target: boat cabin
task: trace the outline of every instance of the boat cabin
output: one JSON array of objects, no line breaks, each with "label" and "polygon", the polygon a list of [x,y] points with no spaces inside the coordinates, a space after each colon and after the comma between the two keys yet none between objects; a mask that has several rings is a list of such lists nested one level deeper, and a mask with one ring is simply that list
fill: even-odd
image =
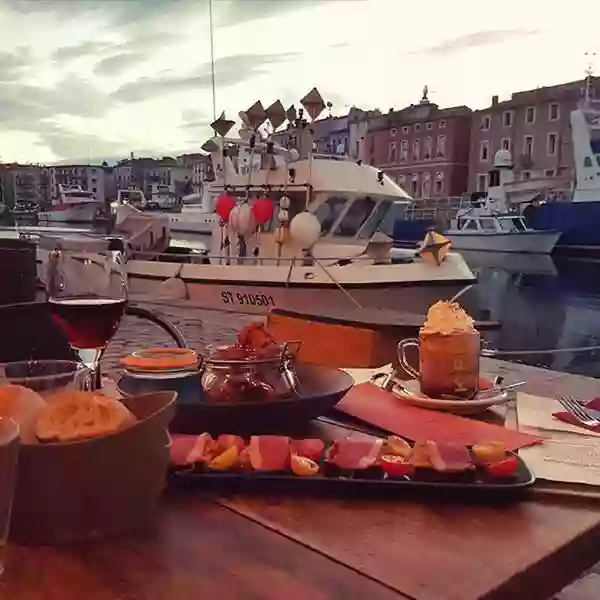
[{"label": "boat cabin", "polygon": [[[306,210],[315,214],[321,225],[321,238],[310,251],[317,258],[332,257],[351,257],[361,255],[376,231],[391,231],[394,222],[411,202],[410,197],[393,181],[375,167],[344,159],[328,159],[316,157],[311,160],[296,160],[276,169],[265,169],[249,174],[235,176],[230,169],[227,182],[228,193],[235,196],[240,203],[248,193],[250,204],[257,198],[266,194],[275,203],[273,218],[261,228],[260,234],[255,241],[260,245],[260,256],[294,256],[299,252],[285,243],[283,248],[277,249],[274,235],[280,224],[279,200],[286,195],[291,201],[286,215],[288,224],[297,214]],[[207,186],[206,194],[210,194],[209,204],[213,204],[214,200],[224,189],[223,180],[218,180]],[[213,233],[212,256],[220,253],[222,244],[220,226]],[[247,256],[251,256],[257,246],[247,248]],[[306,192],[310,183],[310,194]]]},{"label": "boat cabin", "polygon": [[454,230],[458,230],[465,233],[471,232],[480,234],[493,233],[516,233],[529,231],[525,219],[517,215],[490,215],[486,216],[474,216],[457,218],[450,229]]}]

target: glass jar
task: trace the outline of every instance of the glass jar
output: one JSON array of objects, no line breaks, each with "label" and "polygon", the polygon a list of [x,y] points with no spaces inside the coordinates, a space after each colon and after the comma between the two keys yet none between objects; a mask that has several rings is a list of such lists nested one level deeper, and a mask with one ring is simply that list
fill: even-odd
[{"label": "glass jar", "polygon": [[[209,401],[217,403],[231,403],[266,402],[288,398],[294,395],[296,382],[291,358],[282,347],[271,356],[265,357],[246,356],[235,347],[222,347],[214,349],[205,360],[202,375],[202,384],[203,390]],[[222,358],[229,355],[233,358]]]}]

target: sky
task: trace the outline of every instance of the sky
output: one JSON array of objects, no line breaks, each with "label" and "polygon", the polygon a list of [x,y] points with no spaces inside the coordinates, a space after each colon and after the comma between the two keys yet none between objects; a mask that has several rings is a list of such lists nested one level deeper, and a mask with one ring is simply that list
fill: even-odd
[{"label": "sky", "polygon": [[[501,3],[472,0],[409,2],[405,0],[212,0],[217,110],[233,117],[260,99],[265,106],[280,98],[286,107],[299,101],[314,85],[333,106],[333,114],[343,114],[352,106],[386,110],[418,102],[424,85],[429,85],[429,99],[442,107],[465,104],[476,110],[489,105],[494,94],[507,99],[511,92],[583,78],[587,54],[600,53],[597,25],[600,9],[597,0],[579,0],[572,9],[542,0],[505,0]],[[130,154],[160,156],[197,151],[212,134],[213,112],[208,0],[0,0],[0,160],[44,163],[113,161]]]}]

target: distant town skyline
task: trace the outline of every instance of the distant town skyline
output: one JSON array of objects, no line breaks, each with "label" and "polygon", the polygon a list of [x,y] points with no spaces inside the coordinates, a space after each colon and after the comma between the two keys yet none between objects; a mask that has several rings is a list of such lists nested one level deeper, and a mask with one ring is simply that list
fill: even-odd
[{"label": "distant town skyline", "polygon": [[[595,1],[583,0],[568,11],[554,10],[540,0],[510,0],[485,8],[474,0],[441,1],[407,5],[399,0],[213,0],[217,112],[225,110],[231,118],[260,98],[266,105],[279,97],[286,105],[297,102],[314,85],[333,104],[334,115],[347,112],[351,105],[385,111],[419,101],[424,84],[429,86],[429,99],[443,107],[464,104],[476,109],[489,105],[493,94],[507,99],[512,92],[583,78],[587,53],[600,52],[595,43]],[[196,151],[211,133],[212,103],[208,0],[0,0],[0,160],[48,163],[114,160],[131,154],[161,156]]]}]

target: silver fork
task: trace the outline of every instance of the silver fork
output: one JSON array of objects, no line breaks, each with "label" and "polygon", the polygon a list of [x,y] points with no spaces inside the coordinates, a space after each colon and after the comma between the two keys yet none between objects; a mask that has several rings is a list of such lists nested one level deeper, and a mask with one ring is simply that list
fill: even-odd
[{"label": "silver fork", "polygon": [[571,396],[560,396],[558,400],[565,410],[572,415],[585,426],[592,427],[596,427],[600,425],[600,421],[596,419],[580,404]]}]

